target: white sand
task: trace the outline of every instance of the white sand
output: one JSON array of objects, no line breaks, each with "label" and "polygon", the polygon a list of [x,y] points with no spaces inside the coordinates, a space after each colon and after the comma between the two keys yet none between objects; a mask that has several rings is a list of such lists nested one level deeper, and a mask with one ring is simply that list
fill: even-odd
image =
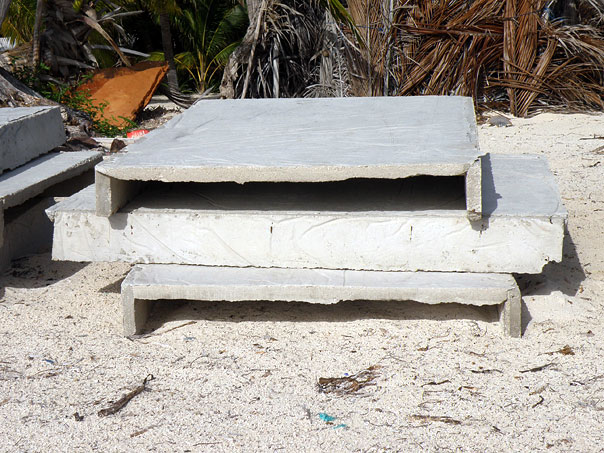
[{"label": "white sand", "polygon": [[[490,152],[547,154],[570,215],[564,263],[549,265],[541,276],[523,277],[526,328],[523,339],[502,338],[494,310],[453,305],[432,307],[413,303],[341,303],[335,306],[279,303],[161,303],[148,324],[155,335],[131,341],[121,336],[120,281],[130,267],[121,263],[85,265],[51,262],[48,254],[17,261],[0,282],[5,288],[0,305],[0,451],[46,452],[231,451],[424,451],[429,452],[604,451],[604,328],[601,318],[604,305],[604,151],[604,140],[580,140],[604,134],[604,116],[543,114],[531,119],[512,119],[512,128],[480,127],[481,147]],[[342,377],[373,365],[381,366],[375,385],[345,396],[318,392],[319,377]],[[150,372],[156,379],[116,415],[98,417],[98,411],[137,386]],[[568,344],[575,355],[552,353]],[[329,424],[319,418],[322,412],[338,418]],[[550,364],[540,371],[522,371]],[[420,419],[418,415],[451,419]],[[195,323],[171,330],[190,321]]]}]

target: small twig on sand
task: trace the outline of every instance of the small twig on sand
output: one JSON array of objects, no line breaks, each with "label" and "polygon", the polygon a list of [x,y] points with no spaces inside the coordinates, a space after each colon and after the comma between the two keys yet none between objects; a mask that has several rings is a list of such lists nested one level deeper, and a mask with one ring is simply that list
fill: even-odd
[{"label": "small twig on sand", "polygon": [[150,426],[134,432],[130,434],[130,438],[133,438],[141,435],[145,433],[151,429],[157,426],[158,425],[152,425]]},{"label": "small twig on sand", "polygon": [[470,370],[470,372],[477,374],[484,374],[495,373],[495,372],[499,373],[503,373],[503,371],[498,369],[478,369],[476,370]]},{"label": "small twig on sand", "polygon": [[196,323],[196,321],[190,321],[185,323],[160,332],[153,332],[151,333],[138,336],[131,336],[135,339],[142,338],[146,338],[163,334],[186,326],[191,325]]},{"label": "small twig on sand", "polygon": [[538,402],[532,405],[532,408],[534,408],[538,406],[544,402],[544,397],[540,395],[539,397],[540,399]]},{"label": "small twig on sand", "polygon": [[541,371],[553,365],[554,365],[553,361],[552,363],[545,364],[543,365],[528,369],[519,371],[520,373],[535,372]]},{"label": "small twig on sand", "polygon": [[143,392],[146,388],[146,383],[154,379],[154,375],[150,374],[143,380],[142,384],[137,387],[133,390],[125,394],[118,400],[112,403],[106,408],[99,410],[98,415],[102,417],[115,414],[128,404],[129,401],[139,394]]},{"label": "small twig on sand", "polygon": [[447,416],[441,416],[419,415],[410,415],[409,418],[416,420],[426,421],[433,422],[441,422],[456,425],[460,425],[462,422]]}]

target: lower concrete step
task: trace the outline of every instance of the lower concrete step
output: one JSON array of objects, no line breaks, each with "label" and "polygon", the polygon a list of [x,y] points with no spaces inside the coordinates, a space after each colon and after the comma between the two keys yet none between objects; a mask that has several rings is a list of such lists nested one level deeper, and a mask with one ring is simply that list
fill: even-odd
[{"label": "lower concrete step", "polygon": [[79,152],[51,153],[38,158],[14,170],[5,173],[0,176],[0,247],[3,242],[3,211],[23,203],[30,199],[39,195],[50,187],[79,175],[91,169],[102,160],[102,153],[91,151],[77,151]]},{"label": "lower concrete step", "polygon": [[136,265],[122,283],[124,335],[138,334],[146,323],[150,300],[177,299],[215,301],[295,301],[328,304],[349,300],[411,300],[427,304],[454,303],[478,305],[498,305],[500,314],[500,320],[504,333],[513,337],[521,336],[521,300],[519,290],[513,277],[508,274],[415,272],[388,272],[311,269],[248,268],[172,265]]}]

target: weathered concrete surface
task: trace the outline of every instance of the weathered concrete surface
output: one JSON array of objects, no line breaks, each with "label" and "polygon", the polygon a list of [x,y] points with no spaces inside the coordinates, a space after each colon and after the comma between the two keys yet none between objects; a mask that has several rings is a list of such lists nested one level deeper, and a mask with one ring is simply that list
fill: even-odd
[{"label": "weathered concrete surface", "polygon": [[[53,225],[45,214],[45,210],[56,202],[52,197],[44,197],[44,198],[32,200],[24,205],[9,211],[1,225],[4,235],[4,240],[0,242],[0,272],[8,267],[12,260],[51,248],[53,229]],[[2,219],[3,210],[0,210],[0,219]]]},{"label": "weathered concrete surface", "polygon": [[6,209],[18,205],[39,194],[53,185],[83,173],[93,167],[102,160],[102,153],[93,151],[79,151],[77,152],[53,153],[45,155],[18,168],[0,176],[0,209]]},{"label": "weathered concrete surface", "polygon": [[65,139],[65,134],[59,107],[18,107],[16,108],[0,108],[0,174],[7,170],[16,168],[64,143]]},{"label": "weathered concrete surface", "polygon": [[[388,97],[356,98],[219,100],[201,101],[182,114],[128,147],[128,153],[97,166],[97,172],[111,179],[127,181],[198,182],[309,182],[336,181],[354,178],[375,178],[396,179],[419,175],[439,176],[464,175],[473,167],[473,177],[468,179],[468,208],[472,219],[480,218],[481,207],[479,151],[472,98],[423,96],[419,97]],[[99,186],[97,197],[97,214],[109,217],[118,207],[112,200],[127,200],[132,194],[127,185],[107,185],[103,187],[116,187],[120,194],[111,194]]]},{"label": "weathered concrete surface", "polygon": [[127,207],[110,218],[96,217],[94,187],[89,188],[50,209],[49,214],[56,222],[52,258],[60,260],[192,264],[218,266],[355,269],[361,270],[526,273],[539,273],[546,262],[560,261],[566,214],[545,159],[534,156],[489,156],[484,162],[483,194],[486,216],[481,222],[469,222],[464,208],[463,181],[459,178],[423,178],[421,183],[412,179],[393,181],[355,181],[325,184],[265,184],[247,185],[225,184],[165,186],[145,192]]},{"label": "weathered concrete surface", "polygon": [[93,105],[100,107],[103,103],[107,105],[103,108],[103,116],[110,124],[120,127],[128,126],[128,120],[134,120],[137,113],[147,105],[168,69],[167,63],[159,62],[142,62],[129,67],[103,69],[96,72],[90,81],[80,86],[78,91],[90,94]]},{"label": "weathered concrete surface", "polygon": [[505,334],[519,337],[521,332],[519,290],[513,277],[505,274],[490,274],[352,271],[316,269],[242,268],[171,265],[139,265],[132,269],[122,284],[124,335],[132,335],[140,332],[147,318],[149,300],[174,299],[217,301],[301,301],[315,303],[332,304],[347,300],[411,300],[429,304],[456,303],[479,305],[503,305],[501,321]]}]

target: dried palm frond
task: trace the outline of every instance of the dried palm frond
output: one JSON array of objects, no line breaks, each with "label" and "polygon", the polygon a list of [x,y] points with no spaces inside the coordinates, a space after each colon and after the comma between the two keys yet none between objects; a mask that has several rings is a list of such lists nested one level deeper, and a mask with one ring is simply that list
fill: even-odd
[{"label": "dried palm frond", "polygon": [[510,111],[515,115],[524,116],[537,109],[543,107],[587,110],[604,108],[604,31],[602,26],[604,15],[604,4],[595,0],[579,0],[575,2],[583,25],[568,25],[564,18],[555,19],[550,11],[558,6],[556,2],[541,0],[464,0],[431,0],[427,1],[401,1],[390,34],[390,42],[396,57],[396,94],[429,94],[473,96],[478,104],[507,98]]},{"label": "dried palm frond", "polygon": [[364,45],[351,60],[349,56],[350,63],[356,68],[355,75],[352,80],[354,93],[358,96],[374,96],[384,94],[385,74],[388,70],[387,66],[388,56],[388,31],[390,27],[391,18],[390,1],[376,0],[348,0],[348,6],[351,15],[360,31],[364,41]]}]

